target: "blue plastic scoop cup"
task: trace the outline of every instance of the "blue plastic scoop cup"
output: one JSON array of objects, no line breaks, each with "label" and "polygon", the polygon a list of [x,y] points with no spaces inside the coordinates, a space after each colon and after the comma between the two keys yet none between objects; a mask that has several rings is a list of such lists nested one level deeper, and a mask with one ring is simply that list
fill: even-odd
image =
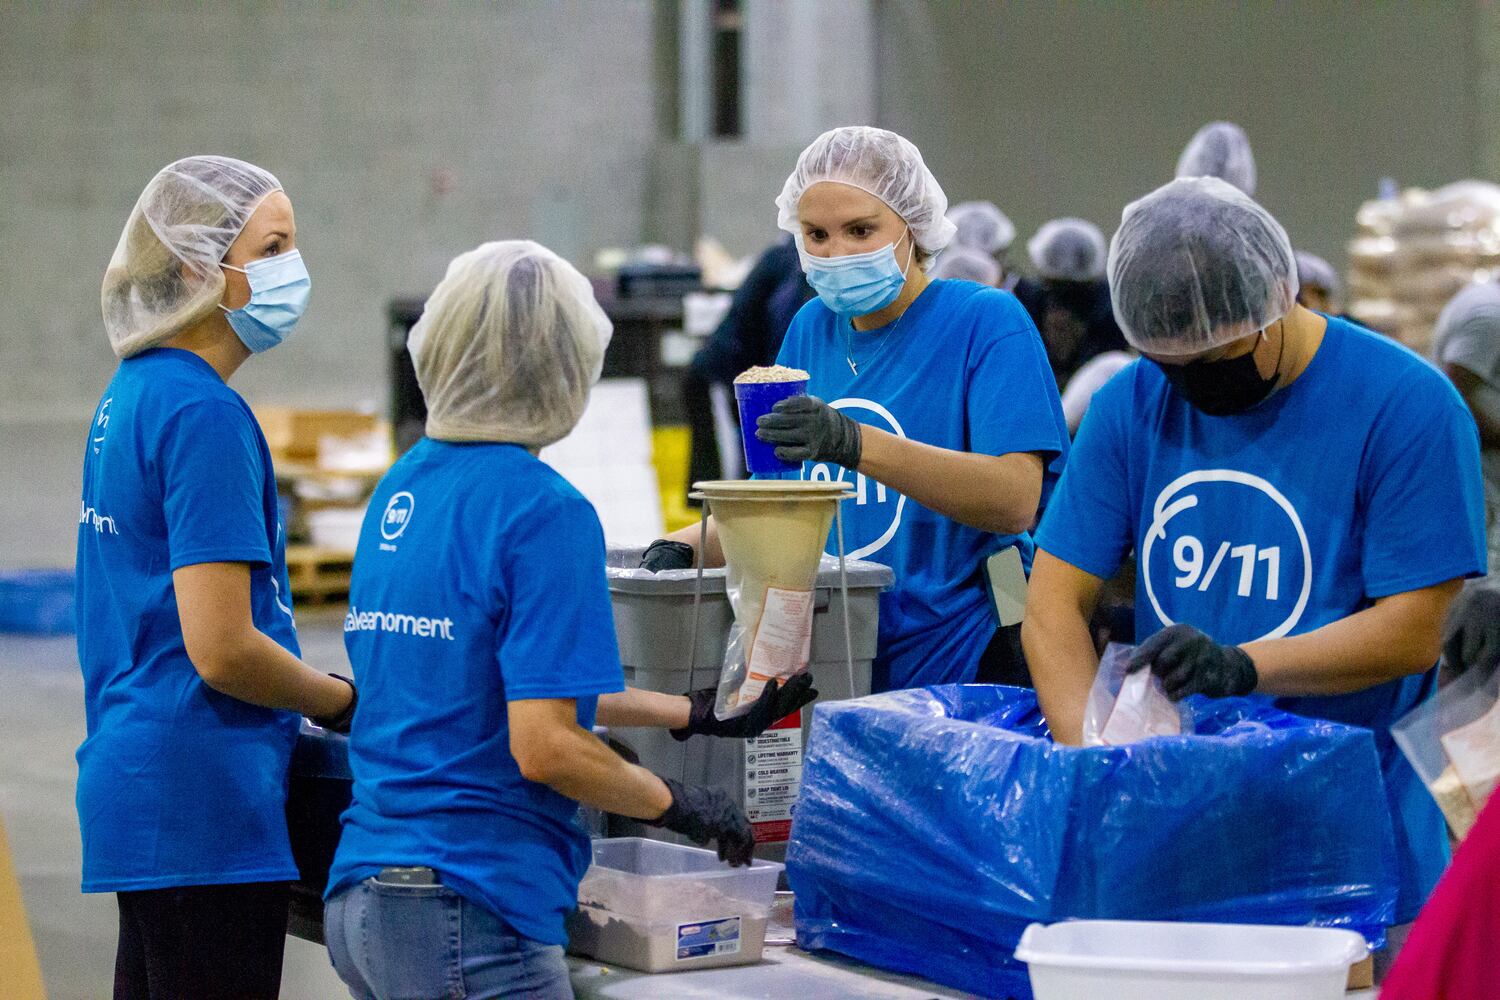
[{"label": "blue plastic scoop cup", "polygon": [[807,379],[757,383],[735,383],[734,388],[739,412],[747,471],[752,474],[777,474],[798,470],[801,464],[784,462],[775,456],[775,446],[762,441],[756,437],[757,422],[759,417],[770,412],[777,403],[785,399],[806,394]]}]

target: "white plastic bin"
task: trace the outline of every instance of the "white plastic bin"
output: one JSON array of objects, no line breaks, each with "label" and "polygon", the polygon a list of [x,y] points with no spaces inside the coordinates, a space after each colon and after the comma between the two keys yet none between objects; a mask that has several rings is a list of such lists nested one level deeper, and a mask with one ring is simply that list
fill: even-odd
[{"label": "white plastic bin", "polygon": [[1164,922],[1082,920],[1050,925],[1032,924],[1024,933],[1014,956],[1027,964],[1036,1000],[1324,1000],[1338,1000],[1344,996],[1350,966],[1366,957],[1369,949],[1362,935],[1346,930],[1304,927]]},{"label": "white plastic bin", "polygon": [[733,868],[719,860],[713,851],[641,838],[618,838],[593,842],[593,861],[579,888],[579,908],[569,920],[570,951],[608,963],[654,973],[757,963],[761,959],[766,927],[782,865],[757,859],[750,867]]}]

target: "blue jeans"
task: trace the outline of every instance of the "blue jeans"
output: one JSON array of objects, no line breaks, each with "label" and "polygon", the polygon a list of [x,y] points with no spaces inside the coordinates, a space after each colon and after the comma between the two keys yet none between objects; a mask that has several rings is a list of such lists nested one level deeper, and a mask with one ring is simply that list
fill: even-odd
[{"label": "blue jeans", "polygon": [[325,937],[334,968],[357,1000],[454,1000],[496,998],[511,1000],[573,1000],[564,950],[558,945],[545,945],[518,935],[504,920],[442,885],[392,885],[370,878],[330,899],[325,906]]}]

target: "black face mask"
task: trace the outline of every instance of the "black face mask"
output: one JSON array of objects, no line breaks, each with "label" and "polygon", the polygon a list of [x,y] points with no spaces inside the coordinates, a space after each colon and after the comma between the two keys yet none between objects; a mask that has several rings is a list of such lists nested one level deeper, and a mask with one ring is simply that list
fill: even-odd
[{"label": "black face mask", "polygon": [[1261,375],[1255,361],[1255,350],[1234,358],[1207,362],[1200,361],[1183,364],[1157,364],[1172,388],[1196,408],[1208,415],[1221,416],[1237,414],[1248,410],[1266,399],[1279,386],[1280,368],[1285,346],[1284,330],[1276,369],[1268,379]]}]

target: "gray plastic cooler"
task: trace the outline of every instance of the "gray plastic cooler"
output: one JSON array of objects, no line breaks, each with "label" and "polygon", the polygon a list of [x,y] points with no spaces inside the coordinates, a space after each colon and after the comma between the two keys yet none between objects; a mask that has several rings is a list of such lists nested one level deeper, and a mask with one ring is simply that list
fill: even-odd
[{"label": "gray plastic cooler", "polygon": [[[609,587],[626,683],[637,688],[674,694],[717,685],[733,616],[726,593],[724,569],[704,571],[695,650],[693,644],[695,569],[652,574],[638,569],[642,549],[612,547],[609,552]],[[813,712],[803,709],[801,731],[773,731],[756,741],[695,737],[680,744],[665,730],[610,728],[610,738],[633,752],[644,767],[686,783],[716,785],[733,794],[757,825],[757,856],[782,861],[790,812],[800,786],[801,762]],[[825,556],[817,579],[810,665],[821,702],[868,695],[876,650],[880,593],[895,582],[891,568],[876,563],[848,561],[848,611],[853,658],[853,686],[846,662],[844,611],[837,560]],[[610,829],[613,836],[644,836],[685,844],[682,837],[612,816]]]}]

